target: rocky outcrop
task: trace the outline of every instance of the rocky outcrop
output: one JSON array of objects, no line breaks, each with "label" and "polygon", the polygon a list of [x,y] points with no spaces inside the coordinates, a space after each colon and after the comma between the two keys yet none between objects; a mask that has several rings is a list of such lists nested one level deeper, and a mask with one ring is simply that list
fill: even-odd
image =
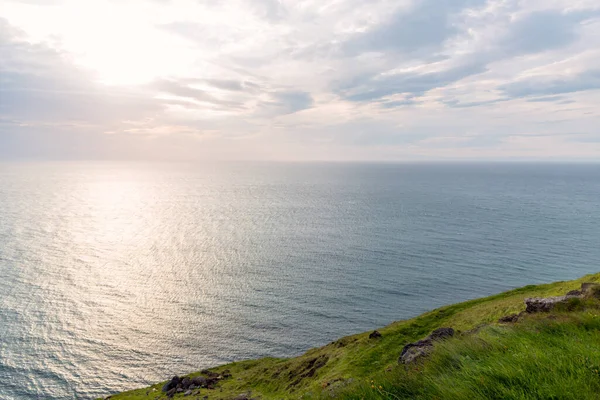
[{"label": "rocky outcrop", "polygon": [[525,299],[526,309],[525,311],[528,313],[532,313],[547,312],[551,311],[557,304],[564,303],[570,298],[577,297],[575,296],[566,296],[560,296],[545,298],[529,298]]},{"label": "rocky outcrop", "polygon": [[161,388],[168,398],[174,397],[178,393],[183,393],[185,397],[197,393],[197,391],[202,388],[209,389],[214,389],[217,383],[221,380],[231,377],[229,370],[226,370],[221,374],[208,370],[203,370],[200,375],[193,378],[175,376]]},{"label": "rocky outcrop", "polygon": [[453,328],[440,328],[435,330],[429,335],[429,339],[436,341],[449,338],[453,336],[454,336],[455,332]]},{"label": "rocky outcrop", "polygon": [[178,376],[174,376],[172,379],[163,386],[162,391],[166,393],[170,392],[171,390],[176,388],[180,383],[180,379]]},{"label": "rocky outcrop", "polygon": [[455,332],[453,328],[440,328],[435,330],[427,337],[416,342],[407,344],[403,349],[398,360],[398,364],[411,364],[426,356],[433,350],[434,342],[446,339],[454,336]]},{"label": "rocky outcrop", "polygon": [[529,298],[525,299],[526,308],[525,312],[529,313],[550,312],[557,304],[566,304],[570,299],[577,298],[581,298],[592,295],[597,291],[600,292],[600,284],[596,283],[583,283],[581,286],[581,290],[571,290],[566,295],[544,298]]},{"label": "rocky outcrop", "polygon": [[594,292],[592,291],[596,290],[600,289],[600,284],[591,282],[593,283],[587,282],[589,283],[583,283],[581,286],[581,290],[584,294]]}]

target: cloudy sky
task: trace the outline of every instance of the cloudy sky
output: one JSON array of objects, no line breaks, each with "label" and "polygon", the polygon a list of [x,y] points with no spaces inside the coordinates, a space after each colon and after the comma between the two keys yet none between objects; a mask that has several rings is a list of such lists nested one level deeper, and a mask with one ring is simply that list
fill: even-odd
[{"label": "cloudy sky", "polygon": [[600,2],[596,0],[92,0],[0,0],[0,158],[5,158],[202,160],[207,159],[313,160],[444,160],[465,159],[600,160]]}]

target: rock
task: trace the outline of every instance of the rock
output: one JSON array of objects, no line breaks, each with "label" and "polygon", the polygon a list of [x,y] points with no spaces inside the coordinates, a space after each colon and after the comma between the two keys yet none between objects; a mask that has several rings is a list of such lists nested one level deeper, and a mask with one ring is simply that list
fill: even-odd
[{"label": "rock", "polygon": [[184,396],[187,396],[192,395],[193,391],[192,393],[192,390],[187,390],[184,394]]},{"label": "rock", "polygon": [[584,295],[597,298],[600,299],[600,284],[596,283],[583,283],[581,289]]},{"label": "rock", "polygon": [[569,297],[565,296],[556,296],[558,297],[540,298],[529,298],[525,299],[526,308],[526,312],[529,313],[548,312],[552,310],[556,304],[562,303],[566,301]]},{"label": "rock", "polygon": [[192,379],[192,383],[197,386],[202,387],[207,384],[207,380],[205,377],[201,376],[197,376]]},{"label": "rock", "polygon": [[230,370],[227,369],[222,372],[222,377],[225,378],[230,378],[232,375],[230,371]]},{"label": "rock", "polygon": [[432,344],[431,346],[426,346],[420,347],[414,346],[404,349],[399,359],[399,363],[406,364],[413,363],[426,356],[430,353],[433,348]]},{"label": "rock", "polygon": [[433,342],[443,340],[454,336],[455,332],[454,328],[444,327],[435,330],[428,336],[424,339],[405,345],[398,360],[398,363],[403,364],[407,364],[412,363],[429,354],[433,348]]},{"label": "rock", "polygon": [[434,341],[439,340],[445,339],[454,336],[455,332],[453,328],[441,328],[434,330],[429,336],[430,339]]},{"label": "rock", "polygon": [[500,318],[498,321],[500,323],[514,323],[518,321],[519,317],[519,315],[517,314],[512,314]]},{"label": "rock", "polygon": [[377,339],[382,337],[382,335],[379,331],[375,330],[369,335],[369,339]]},{"label": "rock", "polygon": [[173,388],[166,392],[167,397],[171,398],[175,396],[177,389],[175,388]]},{"label": "rock", "polygon": [[162,391],[164,392],[168,392],[172,389],[176,388],[179,383],[180,383],[180,379],[178,376],[174,376],[171,380],[163,386]]},{"label": "rock", "polygon": [[566,296],[571,297],[578,297],[582,295],[583,293],[582,291],[578,290],[570,290],[566,295]]},{"label": "rock", "polygon": [[206,369],[201,371],[201,374],[205,375],[209,377],[217,377],[220,375],[217,373]]},{"label": "rock", "polygon": [[585,283],[582,283],[581,287],[581,291],[584,293],[585,293],[589,292],[592,288],[596,287],[600,287],[600,284],[598,283],[589,282]]},{"label": "rock", "polygon": [[182,388],[185,390],[187,390],[190,386],[192,383],[191,379],[188,377],[184,377],[181,381],[180,383]]},{"label": "rock", "polygon": [[426,355],[430,352],[433,347],[433,341],[429,338],[425,338],[427,339],[420,340],[416,342],[405,345],[402,351],[398,360],[399,363],[406,364],[413,362],[419,358]]}]

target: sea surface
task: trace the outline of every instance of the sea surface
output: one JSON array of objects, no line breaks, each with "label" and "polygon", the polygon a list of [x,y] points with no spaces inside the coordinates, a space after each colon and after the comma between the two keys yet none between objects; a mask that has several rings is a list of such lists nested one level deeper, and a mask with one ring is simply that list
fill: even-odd
[{"label": "sea surface", "polygon": [[214,164],[208,165],[74,162],[70,163],[0,163],[0,399],[85,399],[143,386],[172,376],[231,361],[266,356],[293,356],[342,336],[380,327],[399,319],[412,317],[438,306],[488,295],[523,285],[571,279],[600,270],[600,165],[478,164]]}]

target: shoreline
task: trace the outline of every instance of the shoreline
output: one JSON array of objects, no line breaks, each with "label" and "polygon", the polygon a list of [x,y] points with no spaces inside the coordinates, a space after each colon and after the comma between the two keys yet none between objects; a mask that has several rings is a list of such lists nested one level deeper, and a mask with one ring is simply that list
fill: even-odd
[{"label": "shoreline", "polygon": [[[376,376],[390,374],[399,369],[406,354],[411,354],[416,360],[438,348],[436,332],[443,332],[442,340],[454,336],[449,342],[462,340],[485,330],[500,326],[518,326],[521,317],[523,326],[529,322],[529,314],[535,316],[536,312],[529,312],[532,305],[524,301],[529,298],[553,298],[562,303],[581,295],[582,284],[589,284],[588,288],[600,282],[600,272],[576,280],[538,285],[530,285],[494,295],[438,308],[411,319],[395,322],[383,328],[341,338],[322,347],[312,349],[297,357],[287,358],[265,358],[230,363],[161,382],[148,387],[107,396],[101,399],[122,400],[161,399],[178,398],[227,400],[262,399],[338,397],[349,391],[358,390],[364,381]],[[541,313],[547,314],[554,306],[545,309],[542,301]]]}]

